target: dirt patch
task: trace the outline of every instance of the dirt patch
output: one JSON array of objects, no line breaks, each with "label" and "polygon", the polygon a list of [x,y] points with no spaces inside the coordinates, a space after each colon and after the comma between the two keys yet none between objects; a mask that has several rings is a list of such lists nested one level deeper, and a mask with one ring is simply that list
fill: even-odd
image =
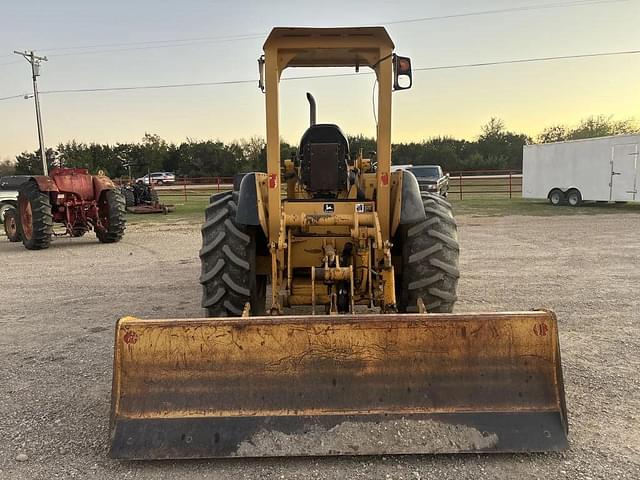
[{"label": "dirt patch", "polygon": [[13,480],[62,478],[217,479],[412,479],[438,478],[443,479],[640,479],[640,239],[640,216],[614,215],[478,218],[458,217],[461,254],[458,312],[516,310],[545,307],[557,312],[569,415],[569,450],[558,454],[436,455],[254,459],[160,462],[122,462],[108,458],[108,430],[114,327],[117,317],[131,315],[146,318],[201,317],[198,252],[201,240],[199,225],[134,225],[129,228],[122,243],[101,246],[91,234],[78,239],[57,238],[48,251],[31,252],[0,237],[1,286],[0,334],[0,478]]},{"label": "dirt patch", "polygon": [[302,434],[287,434],[282,432],[261,430],[248,441],[242,442],[237,450],[240,456],[294,455],[369,455],[374,454],[382,449],[391,454],[424,453],[452,453],[462,451],[471,451],[494,447],[499,440],[496,434],[485,434],[473,428],[463,425],[453,425],[427,420],[416,420],[402,419],[383,422],[353,422],[347,421],[328,429],[315,425]]}]

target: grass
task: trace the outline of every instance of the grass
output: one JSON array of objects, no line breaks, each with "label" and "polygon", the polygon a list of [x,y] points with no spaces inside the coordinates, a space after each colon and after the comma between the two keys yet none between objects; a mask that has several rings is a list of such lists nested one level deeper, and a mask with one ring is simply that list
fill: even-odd
[{"label": "grass", "polygon": [[128,213],[127,216],[129,224],[150,223],[188,223],[199,224],[204,221],[204,211],[209,202],[209,197],[213,192],[199,190],[191,194],[188,193],[186,202],[183,194],[167,193],[160,192],[159,198],[162,203],[175,206],[175,210],[167,215],[159,214],[136,214]]},{"label": "grass", "polygon": [[553,216],[564,215],[568,216],[579,215],[620,214],[640,214],[640,203],[630,203],[624,204],[587,202],[577,208],[568,206],[551,206],[548,201],[524,199],[519,197],[510,199],[505,195],[468,195],[461,200],[454,198],[450,198],[456,215],[491,216],[521,215],[526,216]]},{"label": "grass", "polygon": [[[504,216],[513,215],[536,216],[623,214],[640,214],[640,203],[615,204],[588,202],[577,208],[566,206],[552,207],[547,201],[523,199],[515,196],[510,200],[506,194],[475,194],[468,192],[461,201],[457,198],[458,194],[451,194],[449,199],[452,203],[456,215],[485,216]],[[128,214],[128,220],[130,224],[146,223],[190,223],[197,224],[202,223],[204,216],[204,211],[209,201],[209,196],[217,191],[196,190],[188,193],[186,201],[183,194],[171,192],[160,192],[160,199],[162,203],[175,205],[175,211],[167,215],[157,214]]]}]

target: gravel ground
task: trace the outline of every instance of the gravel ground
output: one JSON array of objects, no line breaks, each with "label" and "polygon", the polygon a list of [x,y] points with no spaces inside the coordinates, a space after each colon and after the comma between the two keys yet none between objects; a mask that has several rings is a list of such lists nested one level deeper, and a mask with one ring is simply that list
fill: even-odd
[{"label": "gravel ground", "polygon": [[640,218],[628,215],[587,215],[560,217],[459,217],[462,269],[457,312],[528,309],[534,307],[552,308],[558,313],[570,426],[570,450],[559,454],[482,455],[271,459],[243,459],[219,461],[123,462],[109,459],[107,454],[113,332],[114,319],[125,314],[159,318],[202,316],[198,278],[199,225],[142,225],[130,227],[122,243],[100,246],[93,237],[56,240],[48,251],[30,252],[0,237],[0,257],[2,261],[2,301],[0,310],[2,374],[0,378],[0,479],[97,478],[205,478],[228,479],[255,478],[343,479],[511,478],[640,479]]}]

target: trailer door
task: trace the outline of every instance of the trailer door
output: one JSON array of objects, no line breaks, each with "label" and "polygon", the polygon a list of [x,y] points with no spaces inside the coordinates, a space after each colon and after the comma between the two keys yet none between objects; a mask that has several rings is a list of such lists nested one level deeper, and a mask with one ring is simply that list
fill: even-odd
[{"label": "trailer door", "polygon": [[612,146],[611,165],[610,196],[610,201],[635,201],[638,197],[638,182],[639,144],[625,144]]}]

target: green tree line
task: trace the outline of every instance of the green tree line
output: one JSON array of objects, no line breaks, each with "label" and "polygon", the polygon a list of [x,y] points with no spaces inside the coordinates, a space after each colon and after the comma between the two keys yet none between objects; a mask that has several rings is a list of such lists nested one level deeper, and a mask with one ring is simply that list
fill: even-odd
[{"label": "green tree line", "polygon": [[[258,136],[226,143],[216,140],[198,140],[188,139],[180,144],[168,143],[157,135],[146,133],[142,140],[136,143],[119,143],[114,145],[78,142],[74,140],[58,145],[56,149],[48,149],[46,153],[50,166],[63,165],[69,167],[83,167],[94,173],[101,169],[112,177],[138,177],[152,171],[169,171],[192,177],[229,176],[241,172],[266,170],[266,151],[264,139]],[[494,118],[481,127],[479,136],[473,140],[456,139],[451,137],[434,137],[418,142],[392,144],[392,163],[399,165],[411,164],[416,165],[439,164],[447,171],[503,169],[521,170],[522,166],[522,148],[525,144],[561,141],[630,133],[640,133],[640,129],[634,120],[618,120],[605,116],[593,116],[583,120],[574,126],[554,125],[543,130],[537,137],[533,138],[525,134],[509,131],[502,120]],[[37,174],[42,172],[39,151],[22,153],[16,156],[15,161],[0,162],[0,174]],[[352,156],[362,149],[366,156],[376,149],[375,139],[361,135],[354,135],[349,137]],[[282,140],[281,145],[281,159],[290,158],[295,154],[297,146]]]}]

